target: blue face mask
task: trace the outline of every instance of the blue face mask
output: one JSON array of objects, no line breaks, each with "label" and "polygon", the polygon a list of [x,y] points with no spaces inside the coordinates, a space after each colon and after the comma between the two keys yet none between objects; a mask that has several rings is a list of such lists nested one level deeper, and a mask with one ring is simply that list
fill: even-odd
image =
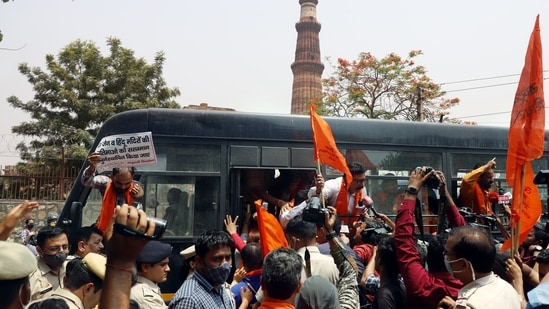
[{"label": "blue face mask", "polygon": [[203,274],[206,279],[208,279],[208,281],[214,285],[219,285],[225,283],[228,278],[229,275],[231,270],[231,265],[228,263],[223,263],[222,265],[215,267],[208,267],[203,270]]}]

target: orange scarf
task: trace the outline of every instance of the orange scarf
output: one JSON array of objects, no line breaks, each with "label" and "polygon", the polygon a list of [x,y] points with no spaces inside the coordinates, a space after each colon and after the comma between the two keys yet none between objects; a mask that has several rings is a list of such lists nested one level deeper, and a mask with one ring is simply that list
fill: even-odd
[{"label": "orange scarf", "polygon": [[489,209],[489,207],[487,207],[487,195],[486,191],[483,190],[477,182],[474,185],[474,186],[476,205],[473,205],[473,212],[479,214],[483,214],[485,215],[490,214]]},{"label": "orange scarf", "polygon": [[[348,208],[349,204],[347,188],[344,177],[343,177],[336,203],[336,209],[337,213],[340,217],[345,216],[347,217],[346,224],[352,227],[350,220],[349,212]],[[362,200],[362,190],[358,190],[355,194],[354,203],[352,211],[352,216],[358,216],[358,213],[356,207],[358,204],[358,202]]]},{"label": "orange scarf", "polygon": [[[101,210],[98,220],[97,224],[97,228],[104,233],[109,224],[114,212],[117,202],[117,193],[115,189],[112,184],[112,181],[109,181],[106,188],[103,198]],[[135,200],[130,193],[133,188],[133,183],[131,183],[129,187],[124,194],[126,201],[129,205],[133,204]]]}]

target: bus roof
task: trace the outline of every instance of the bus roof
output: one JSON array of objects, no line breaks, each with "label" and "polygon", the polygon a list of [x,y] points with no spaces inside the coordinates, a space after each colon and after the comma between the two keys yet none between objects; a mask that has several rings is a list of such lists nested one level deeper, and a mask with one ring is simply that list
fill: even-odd
[{"label": "bus roof", "polygon": [[[202,110],[150,108],[123,112],[113,116],[104,123],[96,140],[108,135],[151,131],[156,136],[182,136],[202,138],[237,139],[243,140],[250,139],[286,141],[312,141],[309,115],[260,114],[241,112]],[[387,145],[393,146],[419,144],[426,147],[494,149],[506,149],[508,129],[504,127],[499,127],[403,121],[396,121],[372,119],[323,117],[331,127],[335,139],[338,144]],[[546,131],[545,145],[547,145],[547,138],[549,131]]]}]

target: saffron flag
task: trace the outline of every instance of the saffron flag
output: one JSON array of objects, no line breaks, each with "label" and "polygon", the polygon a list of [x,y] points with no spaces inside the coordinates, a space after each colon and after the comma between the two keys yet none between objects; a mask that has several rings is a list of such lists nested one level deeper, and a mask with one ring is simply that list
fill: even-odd
[{"label": "saffron flag", "polygon": [[328,165],[337,170],[345,174],[347,184],[350,184],[352,180],[352,176],[347,165],[345,158],[337,147],[330,127],[327,122],[320,117],[315,111],[316,105],[311,103],[310,108],[310,117],[314,146],[314,160],[323,164]]},{"label": "saffron flag", "polygon": [[263,258],[271,251],[283,247],[288,247],[288,243],[283,229],[276,217],[263,208],[261,200],[256,200],[255,203],[257,214],[258,227],[259,231],[262,251]]},{"label": "saffron flag", "polygon": [[[517,229],[518,244],[522,243],[541,215],[541,201],[537,187],[533,182],[534,176],[530,161],[539,158],[543,154],[545,129],[545,110],[543,84],[542,48],[540,36],[539,19],[538,15],[530,38],[523,69],[515,96],[511,118],[508,139],[508,149],[506,167],[506,178],[508,183],[513,189],[513,200],[511,208],[511,229]],[[511,238],[502,245],[502,251],[508,249],[511,245]]]}]

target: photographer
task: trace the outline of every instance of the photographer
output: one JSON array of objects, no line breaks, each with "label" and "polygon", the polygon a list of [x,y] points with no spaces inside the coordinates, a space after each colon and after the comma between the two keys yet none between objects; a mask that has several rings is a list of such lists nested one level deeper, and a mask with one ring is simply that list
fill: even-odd
[{"label": "photographer", "polygon": [[359,295],[358,297],[356,266],[353,259],[338,239],[334,227],[338,220],[335,207],[328,206],[327,211],[323,213],[325,221],[323,225],[328,232],[326,238],[328,240],[331,254],[339,271],[339,278],[336,284],[337,294],[331,284],[325,279],[318,276],[313,276],[304,281],[297,299],[296,300],[296,309],[315,308],[341,308],[345,309],[358,308],[359,304]]},{"label": "photographer", "polygon": [[332,257],[322,254],[317,247],[316,236],[316,224],[311,222],[306,221],[300,216],[295,216],[288,224],[285,230],[286,238],[288,241],[289,247],[297,251],[302,257],[305,262],[302,274],[302,278],[304,279],[312,275],[319,275],[327,279],[334,284],[336,284],[339,276],[339,272]]},{"label": "photographer", "polygon": [[423,266],[414,236],[414,211],[417,203],[419,205],[417,198],[419,191],[426,183],[438,182],[437,187],[441,193],[441,200],[445,201],[447,215],[450,227],[466,225],[446,188],[446,181],[442,172],[431,170],[427,173],[427,168],[418,167],[411,172],[404,199],[398,210],[394,235],[396,250],[399,266],[406,287],[408,307],[413,308],[437,308],[439,301],[446,296],[456,299],[459,289],[463,286],[462,282],[453,277],[446,269],[444,261],[444,241],[440,234],[429,242],[427,257],[428,270]]}]

